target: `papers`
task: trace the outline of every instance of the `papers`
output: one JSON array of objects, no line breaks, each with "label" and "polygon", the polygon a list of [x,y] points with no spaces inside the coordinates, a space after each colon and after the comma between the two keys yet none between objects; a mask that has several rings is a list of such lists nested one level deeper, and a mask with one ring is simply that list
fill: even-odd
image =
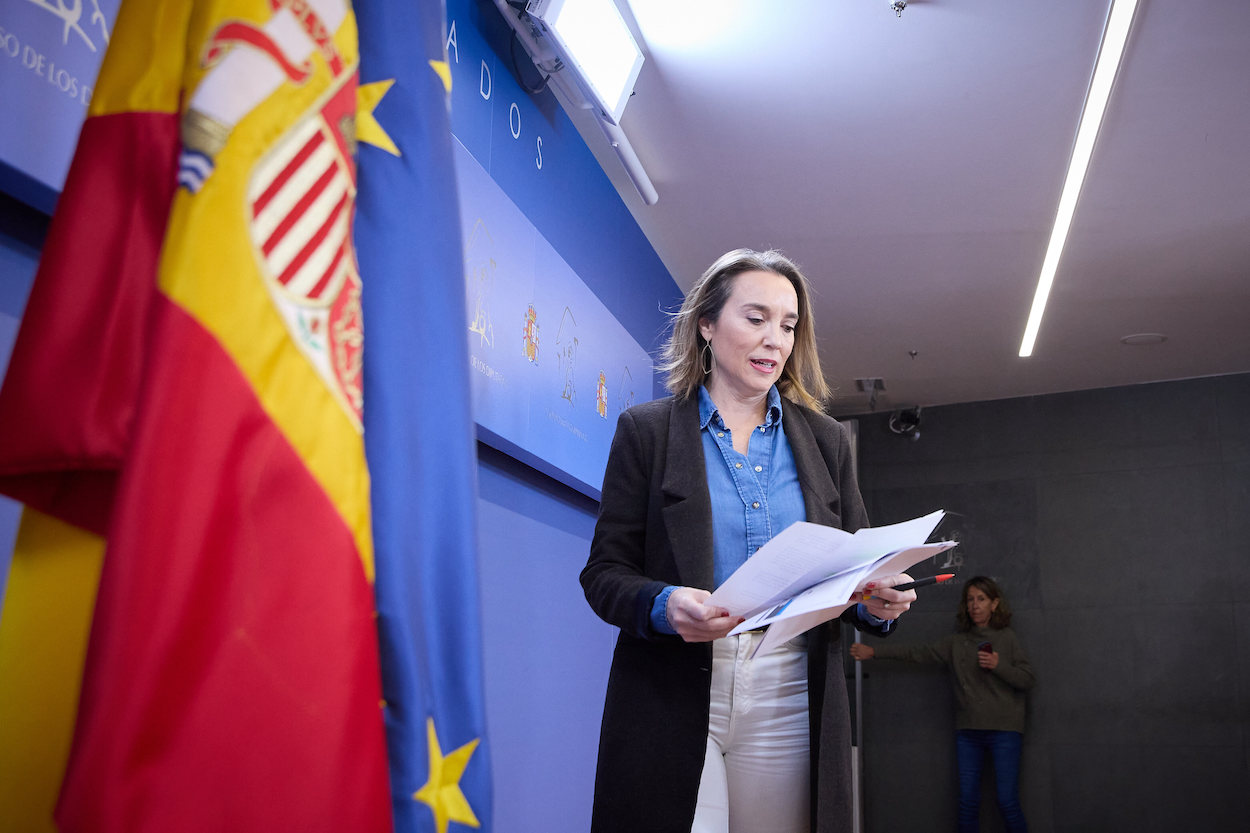
[{"label": "papers", "polygon": [[853,534],[834,528],[801,521],[785,529],[754,554],[710,596],[706,603],[722,606],[732,614],[748,617],[733,633],[769,627],[759,647],[764,650],[836,617],[853,603],[852,596],[875,579],[905,571],[917,563],[955,546],[956,542],[924,543],[945,514],[940,510],[922,517],[889,526],[862,529]]}]

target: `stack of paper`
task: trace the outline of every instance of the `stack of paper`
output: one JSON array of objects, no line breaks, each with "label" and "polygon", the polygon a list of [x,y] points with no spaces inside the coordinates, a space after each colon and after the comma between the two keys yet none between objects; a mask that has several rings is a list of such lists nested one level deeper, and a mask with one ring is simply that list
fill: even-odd
[{"label": "stack of paper", "polygon": [[837,616],[857,600],[852,597],[870,581],[904,571],[923,560],[955,546],[957,542],[925,543],[945,514],[940,510],[925,516],[889,526],[865,528],[853,533],[813,523],[799,522],[788,527],[762,547],[712,593],[706,604],[722,606],[732,614],[747,617],[732,633],[769,627],[759,649],[769,648]]}]

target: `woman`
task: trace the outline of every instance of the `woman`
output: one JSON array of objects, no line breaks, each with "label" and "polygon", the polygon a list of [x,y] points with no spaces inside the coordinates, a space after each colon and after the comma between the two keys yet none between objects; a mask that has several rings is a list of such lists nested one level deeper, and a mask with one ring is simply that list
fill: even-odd
[{"label": "woman", "polygon": [[[596,614],[620,630],[607,690],[599,752],[592,831],[634,833],[850,831],[851,815],[849,717],[836,620],[767,653],[751,657],[761,634],[727,635],[742,619],[705,603],[710,592],[774,534],[801,519],[853,531],[868,524],[843,427],[819,410],[819,399],[829,393],[819,368],[807,280],[793,263],[777,252],[735,250],[719,258],[692,288],[677,315],[663,357],[670,397],[630,408],[619,419],[604,479],[600,512],[581,585]],[[881,579],[869,603],[851,607],[841,618],[882,635],[915,598],[914,592],[889,589],[907,576]]]},{"label": "woman", "polygon": [[957,701],[956,721],[959,782],[959,833],[975,833],[979,826],[980,785],[984,754],[992,752],[999,808],[1010,833],[1023,833],[1027,828],[1019,800],[1018,778],[1026,705],[1026,691],[1035,684],[1035,675],[1014,631],[1010,627],[1011,611],[998,585],[990,578],[978,576],[966,581],[957,617],[960,631],[932,644],[912,647],[884,645],[875,648],[864,644],[851,645],[850,652],[855,659],[891,658],[916,662],[939,662],[948,666]]}]

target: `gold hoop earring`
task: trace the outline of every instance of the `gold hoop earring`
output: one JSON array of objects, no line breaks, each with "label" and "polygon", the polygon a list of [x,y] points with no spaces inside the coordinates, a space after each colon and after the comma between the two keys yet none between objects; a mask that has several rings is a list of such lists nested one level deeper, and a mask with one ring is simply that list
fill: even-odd
[{"label": "gold hoop earring", "polygon": [[714,362],[714,355],[710,351],[710,340],[705,342],[704,346],[700,353],[700,364],[704,375],[710,375]]}]

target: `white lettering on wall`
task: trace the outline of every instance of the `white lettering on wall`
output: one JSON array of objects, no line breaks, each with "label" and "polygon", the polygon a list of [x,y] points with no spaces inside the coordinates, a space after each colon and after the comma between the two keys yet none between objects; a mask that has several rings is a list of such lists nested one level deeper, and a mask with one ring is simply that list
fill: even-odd
[{"label": "white lettering on wall", "polygon": [[[62,43],[68,46],[70,30],[75,32],[91,52],[98,52],[97,45],[79,23],[83,15],[82,0],[76,0],[72,3],[67,3],[63,0],[57,0],[56,6],[49,0],[30,0],[36,5],[62,20],[64,24]],[[96,0],[91,0],[94,10],[89,19],[88,26],[98,26],[104,45],[108,43],[110,38],[106,20]]]},{"label": "white lettering on wall", "polygon": [[16,58],[20,50],[20,44],[15,36],[0,27],[0,54],[6,54],[11,58]]},{"label": "white lettering on wall", "polygon": [[44,70],[45,57],[28,45],[22,50],[22,63],[25,68],[33,70],[38,75],[43,76]]},{"label": "white lettering on wall", "polygon": [[[491,70],[486,60],[482,60],[480,66],[479,93],[483,101],[490,101],[493,93],[493,80]],[[445,46],[450,62],[459,65],[456,20],[450,20]],[[509,106],[509,128],[514,139],[520,139],[522,131],[520,108],[514,100]],[[534,162],[536,169],[541,171],[544,167],[543,148],[543,138],[539,135],[535,140],[535,149]],[[0,55],[8,47],[0,37]]]},{"label": "white lettering on wall", "polygon": [[90,102],[92,87],[80,82],[78,78],[67,70],[57,68],[55,62],[49,60],[48,56],[28,44],[23,46],[15,34],[0,27],[0,56],[18,61],[21,67],[46,80],[55,91],[80,101],[85,105]]}]

